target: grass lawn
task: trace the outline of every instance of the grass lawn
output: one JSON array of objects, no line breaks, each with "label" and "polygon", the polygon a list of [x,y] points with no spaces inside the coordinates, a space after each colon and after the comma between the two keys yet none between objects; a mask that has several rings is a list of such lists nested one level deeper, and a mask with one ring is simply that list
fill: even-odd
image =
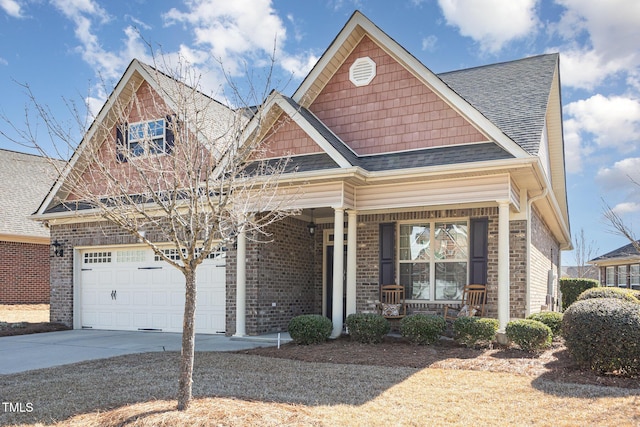
[{"label": "grass lawn", "polygon": [[30,403],[33,410],[27,413],[11,413],[0,411],[0,425],[141,426],[212,425],[244,426],[248,425],[297,426],[456,425],[640,426],[640,388],[627,389],[546,381],[539,377],[497,372],[358,365],[306,362],[244,354],[214,353],[197,353],[194,377],[194,405],[186,412],[175,412],[178,353],[132,355],[16,374],[0,376],[0,397],[2,401]]},{"label": "grass lawn", "polygon": [[[0,375],[0,425],[119,426],[208,426],[212,425],[233,426],[367,426],[398,425],[585,426],[640,426],[640,379],[637,387],[628,380],[625,388],[588,384],[549,380],[550,376],[534,366],[550,363],[548,356],[529,359],[508,357],[503,353],[461,351],[452,358],[432,363],[428,353],[436,352],[433,346],[402,348],[398,345],[363,347],[355,353],[346,352],[347,346],[335,343],[328,347],[300,346],[289,350],[289,357],[302,357],[302,361],[279,357],[285,352],[273,353],[274,358],[251,354],[197,353],[194,375],[194,402],[187,412],[175,412],[179,354],[170,352],[131,355],[9,375]],[[0,306],[0,322],[43,322],[48,316],[48,307]],[[424,365],[382,363],[393,366],[378,366],[381,358],[399,358],[417,362],[422,355]],[[474,365],[482,365],[484,370],[465,370]],[[514,372],[505,372],[512,363]],[[436,368],[440,364],[454,369]]]}]

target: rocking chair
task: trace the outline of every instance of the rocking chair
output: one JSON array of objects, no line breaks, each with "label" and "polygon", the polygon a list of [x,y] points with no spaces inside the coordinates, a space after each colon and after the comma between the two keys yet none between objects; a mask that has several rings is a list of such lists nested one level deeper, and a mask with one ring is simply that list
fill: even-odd
[{"label": "rocking chair", "polygon": [[458,309],[449,305],[444,305],[444,316],[445,320],[454,321],[457,317],[468,316],[484,316],[485,309],[486,289],[486,285],[476,284],[472,284],[464,287],[461,301]]},{"label": "rocking chair", "polygon": [[404,286],[400,285],[382,285],[380,289],[380,308],[382,316],[388,319],[400,319],[406,316],[405,291]]}]

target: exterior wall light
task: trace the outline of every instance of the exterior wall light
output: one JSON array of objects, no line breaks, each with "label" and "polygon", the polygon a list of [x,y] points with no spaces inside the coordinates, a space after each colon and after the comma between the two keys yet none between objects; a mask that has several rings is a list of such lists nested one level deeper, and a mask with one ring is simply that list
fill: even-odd
[{"label": "exterior wall light", "polygon": [[57,238],[51,245],[53,249],[54,257],[63,257],[64,254],[63,245],[62,243],[58,242]]}]

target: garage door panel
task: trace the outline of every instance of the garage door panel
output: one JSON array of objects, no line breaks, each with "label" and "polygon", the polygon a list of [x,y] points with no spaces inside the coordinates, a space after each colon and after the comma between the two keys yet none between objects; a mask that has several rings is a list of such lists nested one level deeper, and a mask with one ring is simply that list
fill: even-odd
[{"label": "garage door panel", "polygon": [[163,292],[153,292],[152,295],[152,305],[155,307],[167,307],[168,305],[168,297],[167,293]]},{"label": "garage door panel", "polygon": [[[91,262],[81,262],[80,311],[82,325],[99,329],[122,329],[127,330],[150,329],[161,329],[165,331],[181,332],[185,297],[184,292],[184,277],[180,271],[161,261],[154,261],[153,251],[146,249],[96,249],[83,251],[81,261]],[[224,332],[225,324],[225,280],[224,253],[217,259],[207,259],[198,267],[197,276],[198,291],[196,315],[196,333],[213,333]],[[115,298],[111,295],[116,290]]]},{"label": "garage door panel", "polygon": [[131,313],[123,311],[119,311],[121,312],[117,312],[117,316],[116,323],[119,328],[127,328],[132,323],[131,318],[132,318]]}]

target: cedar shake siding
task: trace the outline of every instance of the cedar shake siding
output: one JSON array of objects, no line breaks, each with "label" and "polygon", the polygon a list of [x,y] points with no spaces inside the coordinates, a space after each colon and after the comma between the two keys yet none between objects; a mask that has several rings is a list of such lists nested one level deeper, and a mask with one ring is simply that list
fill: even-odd
[{"label": "cedar shake siding", "polygon": [[[367,155],[488,141],[486,137],[479,132],[443,100],[367,37],[365,37],[341,66],[309,108],[318,118],[359,155]],[[377,75],[369,85],[357,87],[349,80],[349,68],[357,58],[369,56],[377,65]]]}]

